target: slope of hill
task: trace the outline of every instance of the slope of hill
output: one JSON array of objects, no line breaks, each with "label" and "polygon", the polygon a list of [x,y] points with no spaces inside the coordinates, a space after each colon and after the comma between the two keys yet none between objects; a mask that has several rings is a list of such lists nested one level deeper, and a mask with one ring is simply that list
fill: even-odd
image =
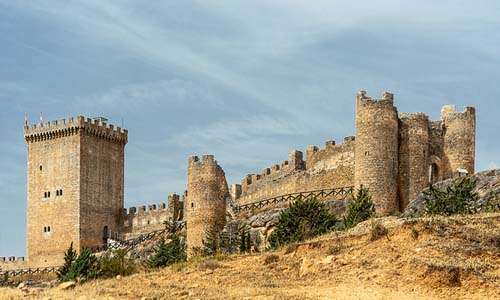
[{"label": "slope of hill", "polygon": [[219,260],[209,259],[197,260],[152,272],[142,272],[129,277],[95,281],[80,285],[71,290],[29,288],[25,289],[0,288],[0,299],[251,299],[451,299],[500,299],[500,214],[479,214],[481,215],[413,219],[405,220],[392,217],[364,222],[347,233],[326,235],[318,239],[277,251],[245,256],[232,256]]}]

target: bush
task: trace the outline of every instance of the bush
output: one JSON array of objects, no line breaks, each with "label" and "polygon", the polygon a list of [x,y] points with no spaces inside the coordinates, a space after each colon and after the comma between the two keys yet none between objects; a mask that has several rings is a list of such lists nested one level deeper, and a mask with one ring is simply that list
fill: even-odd
[{"label": "bush", "polygon": [[353,201],[349,203],[346,214],[343,219],[343,226],[345,230],[352,228],[358,224],[375,216],[375,207],[368,189],[363,186],[361,186],[356,195]]},{"label": "bush", "polygon": [[179,238],[181,237],[177,234],[173,234],[170,243],[166,243],[165,239],[162,238],[154,249],[154,253],[147,262],[147,265],[151,268],[158,268],[187,260],[185,243]]},{"label": "bush", "polygon": [[100,277],[110,278],[118,275],[125,276],[131,275],[135,272],[136,268],[135,264],[131,260],[127,258],[127,252],[123,249],[118,249],[105,256],[100,259]]},{"label": "bush", "polygon": [[59,281],[86,281],[90,279],[95,279],[100,275],[99,262],[96,256],[91,253],[89,249],[83,248],[80,254],[75,258],[76,253],[73,248],[71,243],[69,250],[65,254],[65,267],[68,261],[69,263],[69,268],[65,269],[64,268],[59,271],[58,275]]},{"label": "bush", "polygon": [[298,199],[295,203],[291,204],[287,210],[283,211],[280,215],[274,230],[271,234],[268,239],[270,245],[270,249],[275,249],[279,247],[290,243],[303,241],[310,238],[320,235],[333,230],[338,220],[326,207],[325,204],[314,199],[303,201],[302,199]]},{"label": "bush", "polygon": [[429,215],[443,215],[447,216],[455,214],[470,214],[476,212],[476,208],[478,197],[478,195],[473,191],[478,181],[470,177],[461,177],[454,180],[452,184],[444,189],[440,189],[430,185],[428,190],[424,191],[424,193],[426,204],[425,213]]}]

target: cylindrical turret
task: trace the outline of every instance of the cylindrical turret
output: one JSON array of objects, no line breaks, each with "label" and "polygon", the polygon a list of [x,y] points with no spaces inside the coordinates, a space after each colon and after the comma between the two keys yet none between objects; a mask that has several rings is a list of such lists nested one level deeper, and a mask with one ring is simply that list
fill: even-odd
[{"label": "cylindrical turret", "polygon": [[445,163],[443,172],[443,176],[447,178],[459,176],[465,170],[468,176],[473,175],[475,171],[475,148],[476,126],[476,113],[474,107],[465,107],[464,112],[456,112],[456,107],[452,105],[442,107],[441,117],[444,129],[444,141],[443,150],[445,158]]},{"label": "cylindrical turret", "polygon": [[429,119],[424,113],[416,113],[412,114],[401,114],[400,118],[399,137],[399,204],[401,211],[405,208],[411,200],[415,199],[418,194],[428,185],[429,177]]},{"label": "cylindrical turret", "polygon": [[355,188],[357,189],[362,185],[369,188],[370,193],[375,203],[377,213],[381,215],[387,215],[395,212],[399,210],[397,190],[398,174],[398,116],[396,107],[393,104],[393,95],[385,92],[382,99],[373,99],[366,96],[364,91],[360,91],[357,96],[356,119],[355,173]]},{"label": "cylindrical turret", "polygon": [[225,224],[226,208],[226,198],[228,195],[228,188],[224,172],[214,159],[213,155],[204,155],[201,161],[195,156],[190,158],[188,164],[188,192],[187,201],[184,205],[184,211],[187,224],[187,243],[188,255],[192,254],[193,247],[202,247],[207,231],[215,229],[221,231]]}]

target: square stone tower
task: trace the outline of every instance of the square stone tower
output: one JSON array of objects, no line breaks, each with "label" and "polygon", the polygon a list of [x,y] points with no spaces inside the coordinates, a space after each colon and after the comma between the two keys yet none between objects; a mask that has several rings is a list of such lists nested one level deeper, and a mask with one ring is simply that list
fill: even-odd
[{"label": "square stone tower", "polygon": [[65,251],[72,241],[75,249],[100,245],[119,233],[123,222],[124,182],[124,150],[128,136],[128,131],[112,125],[107,126],[107,120],[103,118],[90,119],[79,116],[75,118],[24,127],[24,134],[28,148],[27,185],[27,253],[30,267],[62,265]]}]

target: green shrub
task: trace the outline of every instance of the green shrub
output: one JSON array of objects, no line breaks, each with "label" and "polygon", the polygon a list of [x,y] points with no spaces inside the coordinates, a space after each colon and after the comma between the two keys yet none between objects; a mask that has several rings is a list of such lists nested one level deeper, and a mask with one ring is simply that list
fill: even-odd
[{"label": "green shrub", "polygon": [[117,275],[126,276],[133,274],[136,270],[136,267],[132,260],[127,258],[127,252],[123,249],[118,249],[102,257],[99,262],[100,264],[100,277],[109,278],[117,276]]},{"label": "green shrub", "polygon": [[368,189],[363,186],[361,186],[352,202],[349,203],[346,214],[343,218],[343,224],[344,230],[346,230],[354,227],[358,224],[375,216],[375,207]]},{"label": "green shrub", "polygon": [[327,208],[324,203],[320,202],[316,199],[312,199],[304,201],[299,198],[295,203],[291,204],[287,210],[281,212],[274,230],[271,234],[268,239],[270,245],[270,249],[275,249],[279,247],[290,243],[303,241],[310,238],[326,233],[334,229],[338,220]]},{"label": "green shrub", "polygon": [[165,239],[162,238],[154,249],[154,253],[147,262],[147,265],[151,268],[158,268],[184,261],[186,261],[186,249],[185,244],[180,238],[179,234],[173,234],[169,243],[166,243]]},{"label": "green shrub", "polygon": [[58,279],[63,282],[66,281],[86,281],[90,279],[94,279],[98,277],[100,273],[99,266],[99,262],[96,256],[91,253],[89,249],[83,248],[80,254],[75,258],[76,253],[73,248],[71,243],[69,250],[65,254],[65,266],[67,265],[70,267],[65,269],[61,269],[58,274]]},{"label": "green shrub", "polygon": [[447,216],[455,214],[470,214],[476,212],[476,208],[478,196],[473,190],[476,186],[477,180],[470,177],[461,177],[454,180],[452,184],[442,190],[431,185],[430,184],[429,189],[424,192],[426,203],[425,213],[431,215],[447,215]]}]

